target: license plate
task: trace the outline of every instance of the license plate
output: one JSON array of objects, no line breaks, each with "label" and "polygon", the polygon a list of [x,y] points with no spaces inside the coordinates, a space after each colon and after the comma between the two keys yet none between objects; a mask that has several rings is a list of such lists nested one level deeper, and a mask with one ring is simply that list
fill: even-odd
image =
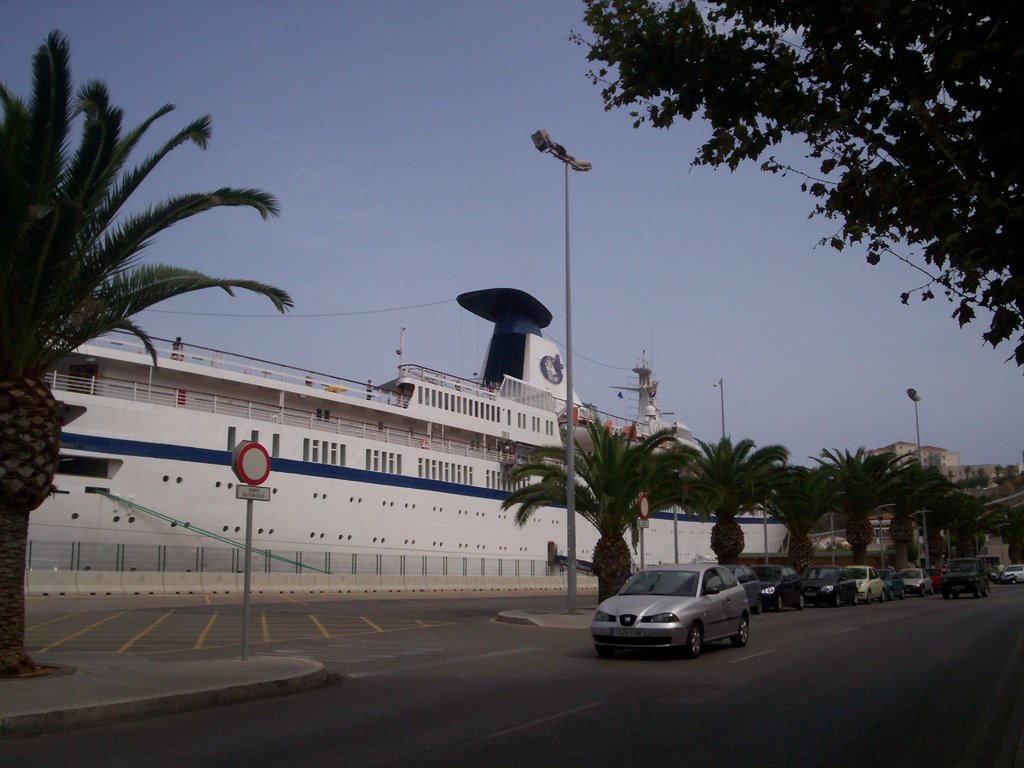
[{"label": "license plate", "polygon": [[616,627],[611,629],[611,633],[613,636],[632,637],[640,637],[644,634],[641,628],[630,628]]}]

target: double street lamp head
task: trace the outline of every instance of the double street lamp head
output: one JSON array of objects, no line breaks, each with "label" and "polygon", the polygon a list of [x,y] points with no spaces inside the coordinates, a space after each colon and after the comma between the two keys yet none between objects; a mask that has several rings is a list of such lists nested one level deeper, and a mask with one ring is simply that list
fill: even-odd
[{"label": "double street lamp head", "polygon": [[910,399],[916,403],[920,401],[921,399],[916,390],[912,388],[907,389],[907,394]]},{"label": "double street lamp head", "polygon": [[536,148],[541,152],[547,152],[551,154],[574,170],[584,172],[591,170],[592,166],[589,161],[578,159],[567,153],[563,146],[554,142],[546,130],[537,130],[531,137]]}]

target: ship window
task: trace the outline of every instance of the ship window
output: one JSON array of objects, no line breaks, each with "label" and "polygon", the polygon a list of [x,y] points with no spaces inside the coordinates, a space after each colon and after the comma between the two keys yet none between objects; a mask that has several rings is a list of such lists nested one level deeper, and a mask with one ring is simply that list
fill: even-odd
[{"label": "ship window", "polygon": [[57,474],[86,477],[105,478],[113,478],[122,463],[120,460],[115,460],[73,456],[61,456],[58,463]]},{"label": "ship window", "polygon": [[251,433],[251,441],[257,443],[259,442],[259,431],[257,430],[252,430]]},{"label": "ship window", "polygon": [[396,470],[398,475],[402,474],[402,464],[401,460],[402,458],[401,454],[397,454],[396,463]]},{"label": "ship window", "polygon": [[227,436],[227,449],[232,452],[236,444],[236,427],[228,427]]},{"label": "ship window", "polygon": [[431,392],[431,404],[430,402],[431,407],[437,407],[437,391],[432,389]]},{"label": "ship window", "polygon": [[274,433],[272,437],[272,449],[271,456],[275,458],[279,457],[280,453],[280,436],[278,433]]},{"label": "ship window", "polygon": [[302,461],[309,461],[310,457],[310,444],[311,442],[309,438],[304,438],[303,443],[303,450]]},{"label": "ship window", "polygon": [[319,462],[319,440],[312,440],[312,446],[311,461],[315,463]]},{"label": "ship window", "polygon": [[331,463],[337,465],[338,453],[337,449],[338,447],[336,443],[331,443]]}]

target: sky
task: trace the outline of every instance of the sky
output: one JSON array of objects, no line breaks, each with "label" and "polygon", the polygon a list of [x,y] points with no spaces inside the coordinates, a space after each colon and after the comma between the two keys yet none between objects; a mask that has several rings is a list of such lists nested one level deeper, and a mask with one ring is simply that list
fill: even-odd
[{"label": "sky", "polygon": [[[535,149],[529,136],[541,128],[594,170],[569,176],[574,382],[579,397],[614,415],[631,416],[618,393],[643,355],[654,367],[660,406],[706,442],[720,438],[722,419],[731,438],[786,445],[794,463],[808,464],[825,449],[852,450],[916,440],[914,407],[905,390],[918,390],[921,443],[960,452],[962,464],[1019,463],[1024,449],[1024,379],[1007,344],[994,350],[981,342],[986,317],[960,330],[945,299],[901,305],[900,294],[923,283],[921,275],[895,259],[871,268],[860,253],[818,245],[838,224],[816,217],[797,177],[765,174],[752,163],[732,172],[690,165],[708,129],[700,119],[664,130],[633,126],[627,110],[605,111],[598,86],[589,81],[586,49],[568,40],[573,31],[587,35],[582,3],[569,0],[199,2],[0,0],[0,82],[27,99],[31,90],[31,56],[54,28],[68,36],[75,88],[89,80],[103,81],[133,127],[168,102],[177,108],[152,126],[135,162],[198,116],[212,114],[214,136],[206,150],[184,145],[164,160],[139,192],[136,209],[177,194],[234,186],[263,188],[280,200],[281,217],[265,221],[248,209],[221,209],[178,224],[147,249],[144,260],[270,283],[290,292],[296,308],[283,318],[261,297],[208,292],[175,299],[137,317],[146,332],[358,380],[393,378],[403,326],[405,361],[470,377],[479,370],[492,326],[457,306],[457,294],[486,288],[515,287],[536,296],[555,316],[545,335],[565,341],[565,190],[562,164]],[[807,168],[804,146],[791,140],[776,153]]]}]

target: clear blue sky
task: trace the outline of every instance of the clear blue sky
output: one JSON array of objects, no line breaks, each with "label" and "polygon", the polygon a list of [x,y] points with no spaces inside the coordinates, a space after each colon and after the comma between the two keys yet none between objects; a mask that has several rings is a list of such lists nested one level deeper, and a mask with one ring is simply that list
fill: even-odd
[{"label": "clear blue sky", "polygon": [[[605,112],[582,49],[566,40],[571,31],[587,31],[577,2],[369,2],[69,2],[1,0],[0,78],[10,89],[29,95],[31,55],[52,28],[70,37],[74,81],[103,80],[133,126],[168,101],[178,108],[150,130],[155,144],[203,113],[213,115],[213,139],[207,151],[185,146],[171,155],[145,187],[140,202],[227,185],[261,187],[279,197],[283,216],[266,223],[250,211],[220,211],[184,223],[159,239],[145,258],[226,276],[255,278],[286,288],[297,302],[293,318],[274,318],[266,301],[211,293],[176,300],[139,317],[151,334],[249,354],[356,379],[393,377],[400,327],[406,326],[406,360],[468,376],[477,371],[491,328],[453,302],[459,292],[506,285],[534,293],[555,315],[549,335],[565,341],[563,168],[534,149],[529,136],[541,127],[594,169],[571,177],[575,387],[583,399],[626,416],[615,392],[644,350],[654,363],[661,404],[706,441],[720,436],[719,378],[724,379],[726,429],[733,437],[786,445],[799,464],[826,448],[853,449],[915,439],[914,409],[904,390],[920,391],[921,441],[961,452],[963,463],[1017,463],[1024,448],[1024,377],[1007,359],[1012,349],[983,347],[981,322],[960,330],[944,300],[902,306],[898,294],[921,283],[921,276],[897,261],[871,268],[860,254],[816,246],[836,225],[808,217],[812,201],[799,191],[799,179],[765,175],[751,165],[732,173],[688,166],[707,129],[700,121],[663,131],[633,128],[627,111]],[[803,150],[794,142],[781,153],[798,162]]]}]

